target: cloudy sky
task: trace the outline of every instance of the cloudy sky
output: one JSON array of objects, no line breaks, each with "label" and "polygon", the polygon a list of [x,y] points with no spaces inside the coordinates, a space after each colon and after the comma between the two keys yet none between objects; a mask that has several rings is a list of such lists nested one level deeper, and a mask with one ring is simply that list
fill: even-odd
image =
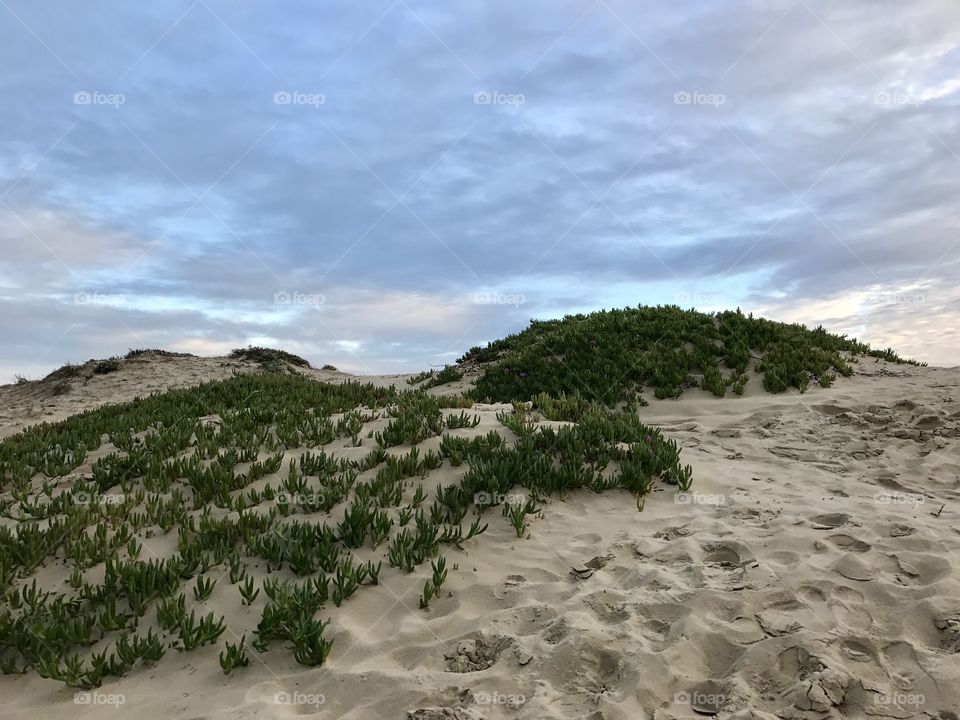
[{"label": "cloudy sky", "polygon": [[150,346],[210,354],[249,344],[270,344],[355,372],[409,371],[454,360],[465,349],[523,328],[530,318],[637,304],[675,303],[707,310],[738,306],[777,319],[818,324],[938,364],[957,364],[960,307],[960,4],[953,0],[759,0],[752,2],[586,0],[447,2],[404,0],[269,3],[250,0],[169,0],[147,3],[0,0],[0,319],[0,383],[20,372],[33,379],[64,363]]}]

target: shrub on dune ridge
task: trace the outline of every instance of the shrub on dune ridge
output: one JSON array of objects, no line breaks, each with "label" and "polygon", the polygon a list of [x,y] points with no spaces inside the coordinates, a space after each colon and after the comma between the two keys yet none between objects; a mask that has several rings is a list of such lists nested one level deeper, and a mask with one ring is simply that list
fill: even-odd
[{"label": "shrub on dune ridge", "polygon": [[68,363],[53,371],[43,378],[43,381],[61,381],[77,377],[82,374],[83,368],[81,364]]},{"label": "shrub on dune ridge", "polygon": [[273,369],[283,362],[302,367],[310,367],[310,363],[303,358],[286,351],[255,346],[244,348],[237,348],[231,351],[228,358],[254,362],[267,369]]},{"label": "shrub on dune ridge", "polygon": [[827,383],[832,371],[850,376],[849,356],[864,355],[893,362],[907,362],[891,350],[879,351],[846,336],[828,333],[821,327],[811,330],[801,325],[775,322],[734,311],[703,313],[674,306],[640,307],[567,316],[560,320],[534,321],[524,331],[471,350],[457,362],[481,365],[483,372],[469,396],[477,400],[525,401],[542,392],[554,397],[577,394],[610,406],[624,400],[635,400],[644,387],[652,387],[657,398],[677,397],[687,389],[698,386],[721,396],[730,384],[742,393],[746,369],[756,360],[756,371],[764,375],[764,388],[773,393],[793,387],[804,391],[811,381]]},{"label": "shrub on dune ridge", "polygon": [[460,369],[455,366],[448,365],[434,374],[422,388],[427,389],[440,385],[445,384],[461,379],[464,374]]},{"label": "shrub on dune ridge", "polygon": [[93,369],[94,374],[106,374],[118,371],[120,368],[120,360],[117,358],[110,358],[101,360],[96,363]]},{"label": "shrub on dune ridge", "polygon": [[461,379],[464,374],[457,366],[447,365],[439,371],[432,369],[419,373],[407,379],[407,384],[412,385],[418,385],[422,382],[421,389],[427,389],[452,382]]},{"label": "shrub on dune ridge", "polygon": [[124,359],[130,359],[144,356],[145,355],[152,355],[162,357],[172,357],[176,358],[195,357],[193,354],[184,352],[177,352],[160,349],[145,349],[141,348],[135,349],[130,348]]}]

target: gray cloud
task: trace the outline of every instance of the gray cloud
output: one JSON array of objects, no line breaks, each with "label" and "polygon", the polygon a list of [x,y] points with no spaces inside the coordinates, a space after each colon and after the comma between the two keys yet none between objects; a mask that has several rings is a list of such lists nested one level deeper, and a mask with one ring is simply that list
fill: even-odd
[{"label": "gray cloud", "polygon": [[[676,297],[714,297],[788,316],[849,298],[926,283],[948,288],[958,280],[955,192],[960,177],[956,27],[960,9],[954,2],[755,2],[733,8],[689,0],[654,9],[616,0],[574,5],[491,3],[454,10],[427,0],[354,4],[288,3],[282,13],[259,3],[185,0],[148,8],[95,2],[79,15],[65,1],[43,5],[11,0],[0,11],[0,58],[15,71],[1,78],[3,138],[0,143],[0,291],[8,351],[3,368],[58,365],[63,359],[120,352],[137,341],[185,348],[224,348],[264,338],[363,369],[414,369],[519,328],[532,316]],[[954,301],[901,308],[872,305],[808,320],[865,329],[876,344],[905,343],[904,353],[942,356],[938,327],[917,317],[956,318]],[[283,292],[325,296],[320,308],[277,308],[273,296]],[[477,305],[475,293],[523,294],[522,306]],[[76,304],[77,292],[128,299],[122,303]],[[916,329],[908,333],[880,317],[909,319]]]}]

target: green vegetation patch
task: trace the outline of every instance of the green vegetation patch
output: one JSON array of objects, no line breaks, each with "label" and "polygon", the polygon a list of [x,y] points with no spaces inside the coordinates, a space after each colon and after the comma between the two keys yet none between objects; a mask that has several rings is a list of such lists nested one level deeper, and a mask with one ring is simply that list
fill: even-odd
[{"label": "green vegetation patch", "polygon": [[52,381],[63,381],[75,378],[81,376],[83,372],[83,365],[71,363],[68,363],[53,371],[42,379],[43,382]]},{"label": "green vegetation patch", "polygon": [[464,375],[463,371],[455,365],[447,365],[439,371],[432,369],[417,374],[407,379],[407,384],[412,385],[420,385],[420,389],[428,389],[455,381],[461,379]]},{"label": "green vegetation patch", "polygon": [[169,351],[161,349],[150,349],[138,348],[136,349],[129,349],[128,353],[125,355],[125,359],[131,359],[146,356],[169,357],[175,358],[196,357],[190,353]]},{"label": "green vegetation patch", "polygon": [[286,351],[261,347],[252,346],[245,348],[238,348],[231,351],[229,358],[253,362],[268,370],[275,371],[282,368],[282,363],[288,363],[301,367],[310,367],[310,363],[303,358]]},{"label": "green vegetation patch", "polygon": [[[525,538],[551,496],[615,490],[640,509],[657,479],[686,491],[692,480],[690,467],[681,465],[678,445],[639,421],[635,406],[614,412],[579,400],[538,398],[546,413],[578,420],[560,428],[544,425],[526,404],[498,414],[498,428],[481,435],[469,399],[357,383],[325,384],[294,374],[247,374],[82,413],[59,423],[37,425],[0,443],[0,669],[5,673],[33,672],[73,687],[90,688],[161,661],[165,655],[220,644],[219,663],[224,674],[242,674],[252,655],[287,648],[302,666],[320,666],[335,649],[327,627],[357,592],[370,592],[391,574],[420,573],[424,583],[419,605],[426,610],[438,599],[451,568],[444,553],[460,552],[497,521]],[[250,609],[220,615],[209,606]]]},{"label": "green vegetation patch", "polygon": [[644,387],[652,387],[657,398],[678,397],[688,388],[699,387],[720,397],[730,388],[742,394],[751,367],[762,376],[765,390],[778,393],[792,387],[804,391],[812,381],[828,386],[836,374],[852,375],[849,356],[864,355],[895,362],[907,362],[891,350],[880,351],[842,335],[829,334],[821,327],[811,330],[801,325],[775,322],[732,311],[710,314],[673,306],[641,307],[568,316],[560,320],[534,321],[524,331],[469,351],[458,362],[462,364],[479,364],[484,370],[469,395],[475,399],[500,401],[529,400],[540,392],[556,397],[579,395],[610,406],[624,400],[635,401]]},{"label": "green vegetation patch", "polygon": [[95,363],[93,367],[93,374],[106,374],[118,371],[121,366],[121,361],[117,358],[107,358],[109,359],[100,360]]}]

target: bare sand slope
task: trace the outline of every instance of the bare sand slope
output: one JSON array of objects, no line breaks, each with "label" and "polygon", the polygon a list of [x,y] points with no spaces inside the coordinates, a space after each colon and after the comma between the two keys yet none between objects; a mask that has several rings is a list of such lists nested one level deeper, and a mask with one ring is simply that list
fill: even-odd
[{"label": "bare sand slope", "polygon": [[[580,493],[549,503],[522,540],[495,511],[487,514],[491,529],[461,552],[449,551],[448,593],[420,611],[416,600],[429,570],[388,574],[381,587],[351,599],[333,616],[334,653],[321,669],[303,669],[281,647],[253,657],[250,667],[224,678],[215,659],[222,643],[190,653],[169,652],[157,668],[139,670],[84,697],[36,675],[0,678],[4,718],[258,718],[265,717],[466,719],[471,718],[582,718],[616,720],[688,718],[713,714],[722,718],[958,718],[960,696],[960,370],[893,366],[868,360],[830,389],[772,396],[759,391],[757,378],[745,397],[719,400],[699,393],[643,408],[643,416],[682,443],[685,459],[695,470],[694,492],[682,497],[665,488],[649,497],[641,514],[624,493]],[[236,590],[221,582],[209,602],[212,609],[238,619],[229,629],[238,636],[256,625],[260,607],[242,608]],[[137,383],[139,393],[172,381],[159,367]],[[496,407],[483,407],[480,433],[496,427]],[[7,409],[6,423],[23,421]]]}]

